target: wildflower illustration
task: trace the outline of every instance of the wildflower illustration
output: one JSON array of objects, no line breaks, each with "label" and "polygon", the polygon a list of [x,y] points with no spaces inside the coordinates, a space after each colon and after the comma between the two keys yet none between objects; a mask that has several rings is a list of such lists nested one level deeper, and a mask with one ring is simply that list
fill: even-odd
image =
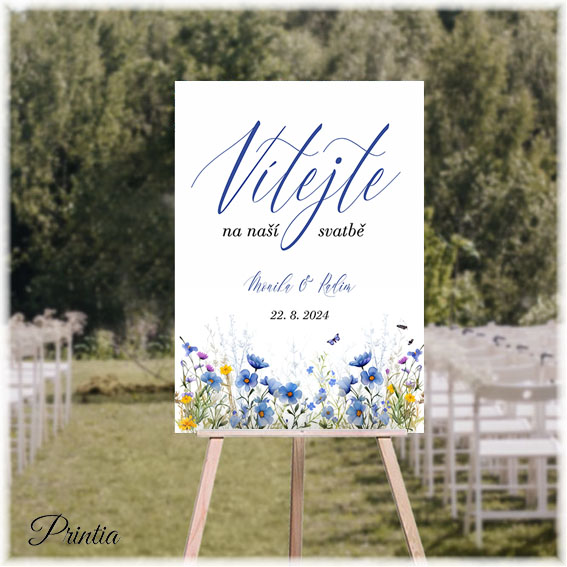
[{"label": "wildflower illustration", "polygon": [[346,359],[342,368],[330,367],[327,354],[323,353],[303,366],[296,368],[298,377],[278,376],[268,361],[251,349],[248,336],[241,344],[247,352],[239,353],[237,340],[233,333],[231,347],[224,352],[222,348],[200,350],[192,344],[181,339],[184,357],[180,362],[182,373],[180,388],[175,397],[177,409],[176,424],[181,432],[194,432],[201,428],[220,429],[295,429],[302,428],[343,429],[378,429],[385,428],[415,431],[423,420],[421,408],[423,401],[422,357],[424,346],[408,352],[402,346],[408,342],[401,336],[397,346],[388,353],[383,340],[376,355],[371,343],[360,353],[353,353]]}]

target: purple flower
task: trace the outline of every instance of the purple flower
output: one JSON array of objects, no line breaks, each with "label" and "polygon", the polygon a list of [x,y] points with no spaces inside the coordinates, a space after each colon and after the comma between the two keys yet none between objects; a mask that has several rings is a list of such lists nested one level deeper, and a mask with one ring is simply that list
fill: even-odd
[{"label": "purple flower", "polygon": [[408,359],[407,356],[402,357],[399,361],[398,359],[398,363],[403,365],[404,364],[406,363]]},{"label": "purple flower", "polygon": [[411,388],[415,386],[415,381],[410,379],[408,379],[407,381],[406,379],[405,385],[406,387]]},{"label": "purple flower", "polygon": [[391,372],[390,371],[389,369],[386,369],[385,372],[387,375]]},{"label": "purple flower", "polygon": [[206,368],[208,372],[212,372],[214,371],[214,367],[212,365],[208,364],[207,363]]},{"label": "purple flower", "polygon": [[208,358],[208,355],[205,353],[199,351],[198,353],[197,351],[197,357],[198,355],[199,359],[204,360]]},{"label": "purple flower", "polygon": [[402,371],[407,373],[408,374],[409,374],[409,370],[408,369],[404,367],[402,370]]}]

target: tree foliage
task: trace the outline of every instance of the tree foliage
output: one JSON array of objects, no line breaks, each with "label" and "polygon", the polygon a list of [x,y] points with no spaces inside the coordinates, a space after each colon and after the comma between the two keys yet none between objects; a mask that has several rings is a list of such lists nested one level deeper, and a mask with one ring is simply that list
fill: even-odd
[{"label": "tree foliage", "polygon": [[113,11],[30,11],[11,14],[10,158],[11,162],[12,310],[32,315],[47,307],[80,309],[88,313],[91,327],[105,327],[121,333],[131,318],[150,313],[167,329],[173,317],[173,84],[175,80],[424,80],[426,97],[425,185],[427,210],[425,239],[426,322],[477,324],[490,319],[508,324],[552,314],[556,289],[556,78],[557,18],[556,12],[314,11],[187,11],[183,12]]}]

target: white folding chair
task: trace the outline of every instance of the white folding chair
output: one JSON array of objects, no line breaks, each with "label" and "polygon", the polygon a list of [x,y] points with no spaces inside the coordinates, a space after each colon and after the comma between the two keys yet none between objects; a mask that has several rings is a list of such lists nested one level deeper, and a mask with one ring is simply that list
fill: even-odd
[{"label": "white folding chair", "polygon": [[[465,523],[465,533],[469,533],[471,517],[475,518],[476,543],[478,547],[482,547],[483,523],[487,521],[510,519],[524,520],[539,519],[556,519],[556,511],[548,509],[548,491],[550,487],[547,476],[547,461],[558,457],[560,449],[558,440],[546,432],[545,419],[545,404],[557,399],[557,385],[539,385],[482,384],[477,386],[475,398],[475,413],[472,457],[470,462]],[[533,404],[535,408],[531,431],[520,435],[516,431],[513,436],[485,439],[479,412],[480,404],[482,399],[499,400],[508,404]],[[534,485],[520,484],[514,479],[514,486],[510,482],[503,484],[485,484],[483,473],[485,462],[504,461],[509,459],[519,459],[536,460],[538,473]],[[526,490],[533,488],[537,489],[537,505],[535,509],[507,510],[485,510],[483,506],[483,491],[509,489]]]}]

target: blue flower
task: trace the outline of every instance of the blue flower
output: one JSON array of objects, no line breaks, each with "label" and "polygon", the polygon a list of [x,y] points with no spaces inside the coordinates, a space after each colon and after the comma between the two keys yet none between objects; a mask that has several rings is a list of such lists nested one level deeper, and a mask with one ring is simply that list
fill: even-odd
[{"label": "blue flower", "polygon": [[306,369],[308,374],[312,374],[314,370],[314,367],[312,366],[310,366]]},{"label": "blue flower", "polygon": [[308,404],[307,407],[309,410],[313,411],[315,408],[316,407],[314,403],[312,403],[312,402]]},{"label": "blue flower", "polygon": [[424,352],[417,348],[416,349],[414,352],[410,351],[406,354],[411,357],[416,361],[414,362],[418,362],[419,356]]},{"label": "blue flower", "polygon": [[236,410],[235,409],[232,413],[231,417],[229,418],[229,422],[231,426],[231,427],[235,428],[239,425],[241,421],[241,417],[238,415]]},{"label": "blue flower", "polygon": [[233,411],[231,416],[229,420],[231,427],[235,428],[239,426],[241,427],[246,426],[249,415],[249,408],[246,403],[240,402],[240,408],[241,412],[240,414],[235,410]]},{"label": "blue flower", "polygon": [[269,365],[268,363],[264,362],[264,359],[257,356],[253,354],[248,354],[247,357],[248,362],[255,370],[260,369],[268,367]]},{"label": "blue flower", "polygon": [[277,393],[279,389],[282,385],[277,379],[273,378],[268,379],[267,375],[260,381],[260,384],[267,386],[270,395],[277,395]]},{"label": "blue flower", "polygon": [[257,385],[258,377],[256,373],[251,374],[247,369],[243,369],[240,373],[236,380],[236,386],[239,388],[244,388],[248,392]]},{"label": "blue flower", "polygon": [[338,419],[336,416],[332,418],[332,421],[335,423],[339,422],[338,421]]},{"label": "blue flower", "polygon": [[389,416],[386,410],[384,410],[379,416],[380,421],[385,425],[389,425],[388,424],[390,420]]},{"label": "blue flower", "polygon": [[315,403],[318,404],[323,404],[323,403],[327,398],[327,394],[325,390],[326,389],[321,388],[318,393],[315,397]]},{"label": "blue flower", "polygon": [[338,382],[339,392],[339,396],[346,396],[351,390],[351,386],[357,383],[359,381],[352,376],[340,378]]},{"label": "blue flower", "polygon": [[361,373],[361,383],[366,386],[372,389],[376,385],[381,385],[383,382],[383,378],[381,374],[376,367],[372,367],[367,371],[363,370]]},{"label": "blue flower", "polygon": [[329,380],[329,384],[332,388],[336,383],[336,380],[337,379],[333,378]]},{"label": "blue flower", "polygon": [[282,402],[286,402],[290,404],[296,404],[302,396],[302,391],[297,389],[298,385],[291,382],[288,382],[285,386],[281,386],[278,391],[278,395]]},{"label": "blue flower", "polygon": [[364,417],[365,410],[365,406],[362,402],[357,400],[353,402],[346,412],[348,422],[356,426],[362,426]]},{"label": "blue flower", "polygon": [[198,349],[197,347],[191,346],[188,342],[183,344],[183,348],[185,349],[186,355],[186,356],[190,356],[191,353],[197,351]]},{"label": "blue flower", "polygon": [[241,402],[240,407],[241,407],[242,415],[242,421],[243,423],[246,422],[249,416],[249,413],[250,409],[246,404],[245,402]]},{"label": "blue flower", "polygon": [[353,361],[349,362],[350,367],[351,366],[363,368],[371,359],[371,353],[367,352],[364,353],[355,357]]},{"label": "blue flower", "polygon": [[322,416],[327,419],[329,419],[333,418],[334,414],[334,411],[332,407],[331,406],[327,406],[323,411]]},{"label": "blue flower", "polygon": [[374,403],[371,408],[372,413],[374,417],[378,417],[379,412],[379,408],[377,404],[375,403]]},{"label": "blue flower", "polygon": [[267,402],[263,401],[254,408],[257,415],[257,421],[259,427],[264,427],[273,423],[274,419],[274,410],[270,407],[269,407]]},{"label": "blue flower", "polygon": [[212,389],[219,392],[221,387],[221,378],[213,372],[206,372],[201,376],[201,380]]}]

